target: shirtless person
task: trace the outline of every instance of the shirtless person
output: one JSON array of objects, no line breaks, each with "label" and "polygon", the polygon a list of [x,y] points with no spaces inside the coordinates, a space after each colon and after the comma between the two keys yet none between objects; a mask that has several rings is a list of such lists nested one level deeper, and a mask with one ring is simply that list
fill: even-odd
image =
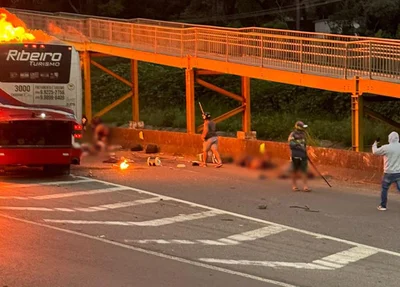
[{"label": "shirtless person", "polygon": [[109,128],[104,124],[100,118],[97,117],[92,120],[92,125],[94,140],[94,144],[97,150],[105,151],[108,140],[109,132]]},{"label": "shirtless person", "polygon": [[208,152],[211,150],[218,161],[217,168],[222,167],[222,161],[220,155],[218,151],[218,137],[216,133],[216,124],[211,119],[211,115],[208,113],[204,113],[202,117],[203,117],[204,123],[203,128],[203,132],[201,136],[204,142],[203,143],[203,161],[202,166],[207,166],[207,164]]}]

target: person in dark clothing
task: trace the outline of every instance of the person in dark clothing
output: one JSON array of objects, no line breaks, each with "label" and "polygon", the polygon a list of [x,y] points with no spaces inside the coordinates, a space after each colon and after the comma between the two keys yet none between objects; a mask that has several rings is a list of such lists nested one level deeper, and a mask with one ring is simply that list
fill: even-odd
[{"label": "person in dark clothing", "polygon": [[304,187],[303,190],[307,192],[311,191],[307,185],[308,158],[307,153],[306,136],[305,129],[308,127],[303,122],[299,121],[295,123],[295,130],[290,133],[288,140],[291,151],[292,173],[292,187],[293,191],[300,191],[296,183],[296,179],[300,171],[302,175]]},{"label": "person in dark clothing", "polygon": [[216,132],[216,124],[211,119],[211,115],[208,113],[204,113],[203,116],[204,123],[203,128],[203,132],[201,136],[203,140],[203,166],[207,166],[207,164],[208,152],[211,150],[216,158],[218,162],[216,167],[218,168],[222,166],[222,161],[220,155],[218,151],[218,138]]}]

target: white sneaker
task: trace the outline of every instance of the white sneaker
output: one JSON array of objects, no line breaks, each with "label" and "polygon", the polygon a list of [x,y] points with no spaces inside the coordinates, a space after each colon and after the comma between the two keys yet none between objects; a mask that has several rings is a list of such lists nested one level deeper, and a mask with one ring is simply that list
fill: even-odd
[{"label": "white sneaker", "polygon": [[378,206],[377,209],[381,211],[385,211],[388,209],[386,207]]}]

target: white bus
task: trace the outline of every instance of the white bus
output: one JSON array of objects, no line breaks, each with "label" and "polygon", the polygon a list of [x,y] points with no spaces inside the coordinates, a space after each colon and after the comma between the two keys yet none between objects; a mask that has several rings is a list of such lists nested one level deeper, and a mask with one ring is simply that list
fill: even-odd
[{"label": "white bus", "polygon": [[82,118],[82,78],[79,54],[73,46],[57,41],[43,43],[38,42],[20,43],[0,43],[0,88],[15,98],[26,104],[47,105],[52,105],[66,107],[73,110],[78,121],[80,122]]}]

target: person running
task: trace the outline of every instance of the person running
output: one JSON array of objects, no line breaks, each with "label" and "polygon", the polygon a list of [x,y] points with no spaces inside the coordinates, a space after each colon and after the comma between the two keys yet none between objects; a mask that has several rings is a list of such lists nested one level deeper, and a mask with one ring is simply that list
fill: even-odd
[{"label": "person running", "polygon": [[312,190],[308,188],[307,181],[308,173],[308,161],[306,139],[306,135],[305,130],[308,126],[301,121],[296,122],[294,131],[291,132],[288,138],[289,146],[291,151],[292,173],[292,187],[293,191],[299,191],[296,181],[298,174],[301,173],[303,180],[303,191],[309,192]]},{"label": "person running", "polygon": [[384,155],[384,172],[382,180],[381,199],[381,204],[377,208],[378,210],[385,211],[387,210],[387,201],[388,191],[390,187],[393,183],[396,183],[397,190],[400,191],[400,151],[399,134],[396,132],[391,132],[388,137],[389,144],[378,147],[379,137],[372,146],[372,150],[373,154],[378,155]]},{"label": "person running", "polygon": [[216,166],[217,168],[222,167],[222,161],[220,155],[218,151],[218,137],[216,133],[216,126],[215,122],[211,120],[211,114],[206,112],[202,115],[204,122],[203,128],[203,132],[201,136],[203,141],[203,161],[202,166],[206,167],[207,165],[208,152],[211,150],[213,153],[217,161],[218,162]]}]

